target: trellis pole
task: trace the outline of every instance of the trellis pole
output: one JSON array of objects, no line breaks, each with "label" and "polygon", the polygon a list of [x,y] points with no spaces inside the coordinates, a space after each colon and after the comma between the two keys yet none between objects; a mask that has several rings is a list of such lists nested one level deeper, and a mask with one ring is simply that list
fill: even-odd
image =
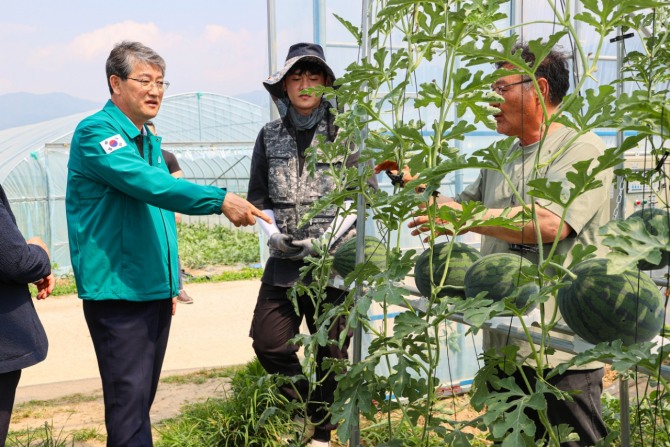
[{"label": "trellis pole", "polygon": [[[362,193],[358,193],[357,198],[356,247],[356,265],[364,263],[365,259],[365,246],[366,202],[365,197]],[[362,23],[361,27],[362,41],[362,47],[361,60],[366,60],[370,58],[370,46],[369,31],[371,23],[371,12],[369,0],[362,0]],[[360,363],[362,356],[362,326],[359,322],[354,330],[353,343],[353,364]],[[356,406],[355,417],[355,423],[352,427],[350,435],[349,446],[354,447],[360,446],[360,417],[359,408]],[[361,135],[361,142],[358,148],[359,156],[365,148],[365,142],[368,132],[367,123],[362,130]],[[362,290],[362,284],[357,280],[354,299],[356,303],[360,298]],[[359,176],[364,175],[364,166],[359,162],[358,169]],[[367,88],[367,83],[363,85],[363,89]]]}]

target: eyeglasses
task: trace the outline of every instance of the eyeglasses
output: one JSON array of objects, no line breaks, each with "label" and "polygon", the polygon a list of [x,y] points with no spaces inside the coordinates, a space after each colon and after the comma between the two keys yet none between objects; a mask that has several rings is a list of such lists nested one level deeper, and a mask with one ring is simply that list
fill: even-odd
[{"label": "eyeglasses", "polygon": [[135,81],[140,83],[143,89],[147,90],[151,90],[155,85],[159,90],[163,91],[168,89],[170,85],[170,82],[164,81],[151,81],[144,79],[139,79],[128,77],[127,79]]},{"label": "eyeglasses", "polygon": [[530,82],[532,82],[532,79],[526,79],[521,81],[513,83],[500,85],[493,85],[491,88],[492,91],[496,92],[501,95],[502,95],[506,92],[513,86]]}]

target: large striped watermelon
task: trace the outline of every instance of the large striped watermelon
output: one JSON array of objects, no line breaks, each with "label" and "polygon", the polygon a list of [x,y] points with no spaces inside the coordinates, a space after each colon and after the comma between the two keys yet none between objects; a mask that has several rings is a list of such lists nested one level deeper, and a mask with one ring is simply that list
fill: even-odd
[{"label": "large striped watermelon", "polygon": [[591,343],[609,342],[620,339],[626,345],[650,340],[660,333],[663,323],[664,299],[653,281],[644,271],[628,270],[621,274],[608,274],[608,263],[606,259],[598,258],[580,262],[572,271],[576,276],[569,285],[559,290],[557,297],[559,309],[566,323],[578,336]]},{"label": "large striped watermelon", "polygon": [[465,292],[466,298],[475,297],[482,292],[487,292],[487,298],[497,302],[503,299],[516,294],[515,304],[518,309],[523,308],[532,294],[539,292],[539,287],[534,283],[527,283],[519,287],[521,276],[520,271],[522,267],[533,265],[529,260],[513,253],[496,253],[485,256],[474,263],[467,271],[464,278]]},{"label": "large striped watermelon", "polygon": [[[356,263],[356,246],[357,238],[354,237],[343,243],[334,253],[333,268],[340,276],[344,278],[355,269]],[[371,236],[365,236],[365,261],[372,265],[377,267],[380,271],[386,269],[386,247],[378,238]]]},{"label": "large striped watermelon", "polygon": [[[637,211],[630,215],[626,220],[634,218],[640,218],[644,221],[646,230],[653,236],[665,235],[667,237],[670,233],[670,214],[665,210],[657,208],[646,208]],[[658,264],[653,264],[645,260],[638,261],[638,268],[642,270],[650,270],[664,268],[670,264],[670,252],[666,250],[662,250],[661,257],[661,262]]]},{"label": "large striped watermelon", "polygon": [[[416,285],[423,296],[431,297],[431,284],[439,285],[444,274],[449,254],[449,242],[434,244],[432,255],[432,261],[433,273],[431,282],[430,267],[431,252],[430,249],[425,250],[418,258],[416,263],[414,272]],[[464,280],[465,274],[469,267],[482,256],[478,251],[467,244],[457,242],[454,243],[447,271],[447,275],[442,288],[438,294],[439,298],[452,294],[462,294],[464,287]]]}]

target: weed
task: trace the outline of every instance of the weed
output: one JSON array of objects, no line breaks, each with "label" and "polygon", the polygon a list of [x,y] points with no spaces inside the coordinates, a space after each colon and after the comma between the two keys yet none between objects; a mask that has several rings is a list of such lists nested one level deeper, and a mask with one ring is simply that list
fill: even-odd
[{"label": "weed", "polygon": [[285,445],[281,438],[288,430],[290,419],[286,399],[282,397],[272,379],[263,369],[258,361],[254,360],[235,373],[231,381],[231,391],[228,399],[211,399],[205,402],[186,406],[180,416],[163,422],[157,430],[161,434],[156,447],[193,447],[221,445],[234,447],[239,446],[270,447]]},{"label": "weed", "polygon": [[243,370],[243,366],[231,366],[233,367],[218,368],[201,370],[188,374],[170,376],[161,379],[161,382],[165,383],[180,384],[185,384],[190,383],[201,384],[210,379],[219,378],[231,378],[237,373]]},{"label": "weed", "polygon": [[18,432],[13,432],[9,434],[7,441],[8,447],[63,447],[74,446],[74,439],[67,439],[71,436],[63,436],[63,427],[58,433],[54,433],[53,424],[45,422],[43,426],[37,429],[28,429]]},{"label": "weed", "polygon": [[106,437],[96,429],[90,428],[84,428],[86,429],[81,429],[73,431],[68,435],[72,437],[72,440],[78,442],[82,442],[90,440],[105,441]]}]

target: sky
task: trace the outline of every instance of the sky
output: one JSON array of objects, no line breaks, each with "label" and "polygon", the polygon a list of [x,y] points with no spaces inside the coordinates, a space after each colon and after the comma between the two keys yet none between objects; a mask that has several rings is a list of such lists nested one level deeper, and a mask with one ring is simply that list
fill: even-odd
[{"label": "sky", "polygon": [[[268,74],[267,0],[167,0],[160,2],[150,0],[138,1],[120,0],[109,2],[90,0],[0,0],[0,95],[15,92],[43,93],[62,92],[79,98],[102,102],[108,98],[104,67],[107,56],[115,43],[124,40],[138,40],[154,49],[166,60],[167,67],[165,79],[171,83],[168,95],[198,91],[234,96],[262,89],[261,83]],[[301,41],[313,41],[313,0],[275,0],[277,56],[278,63],[282,65],[290,44]],[[360,23],[360,0],[329,0],[326,11],[329,40],[347,35],[333,17],[333,11],[354,23]]]}]

